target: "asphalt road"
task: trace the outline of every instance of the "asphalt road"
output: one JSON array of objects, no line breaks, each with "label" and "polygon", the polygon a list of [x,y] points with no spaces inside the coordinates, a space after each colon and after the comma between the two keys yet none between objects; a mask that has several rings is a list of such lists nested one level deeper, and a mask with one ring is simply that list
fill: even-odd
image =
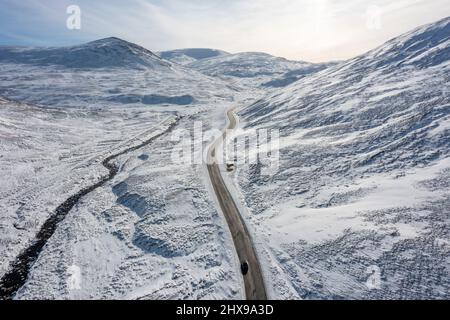
[{"label": "asphalt road", "polygon": [[[211,147],[208,153],[208,170],[211,182],[221,208],[231,232],[236,251],[241,264],[246,261],[249,267],[247,274],[243,276],[245,286],[246,300],[266,300],[267,296],[261,269],[256,252],[253,245],[249,232],[229,191],[224,183],[216,157],[216,149],[220,142],[219,138]],[[235,129],[237,124],[237,120],[234,114],[233,110],[229,110],[227,114],[229,121],[228,129]],[[226,137],[226,132],[224,132],[222,137],[224,142]]]}]

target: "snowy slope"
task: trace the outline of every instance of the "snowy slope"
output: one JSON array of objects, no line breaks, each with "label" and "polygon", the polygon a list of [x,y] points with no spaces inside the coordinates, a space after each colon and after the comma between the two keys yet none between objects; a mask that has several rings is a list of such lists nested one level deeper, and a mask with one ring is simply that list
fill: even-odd
[{"label": "snowy slope", "polygon": [[[178,118],[178,127],[192,130],[194,120],[203,121],[204,128],[224,126],[223,111],[236,103],[242,94],[232,89],[222,81],[165,61],[145,50],[118,39],[107,39],[75,47],[52,49],[25,49],[26,55],[19,49],[1,48],[3,55],[0,64],[0,170],[2,177],[0,204],[0,253],[1,257],[0,276],[4,275],[17,255],[31,244],[39,229],[61,203],[84,188],[95,183],[108,173],[101,163],[107,157],[165,131]],[[201,166],[178,164],[169,165],[174,145],[172,134],[168,133],[144,148],[123,155],[115,161],[120,171],[112,180],[87,195],[72,209],[47,243],[33,267],[25,285],[17,294],[16,299],[57,298],[137,299],[142,298],[164,299],[241,298],[242,293],[238,275],[239,265],[235,260],[231,237],[222,216],[218,212],[208,191]]]},{"label": "snowy slope", "polygon": [[41,66],[56,65],[72,68],[80,69],[87,68],[112,68],[117,67],[138,68],[136,69],[149,68],[153,69],[160,68],[170,68],[170,63],[166,61],[162,61],[159,57],[150,51],[144,48],[134,44],[117,38],[112,37],[95,41],[82,45],[70,47],[56,48],[39,48],[17,47],[0,47],[0,63],[16,63],[37,65]]},{"label": "snowy slope", "polygon": [[[164,131],[176,120],[177,128],[192,133],[194,121],[202,121],[204,129],[225,127],[224,110],[253,100],[264,89],[269,95],[239,112],[243,129],[270,128],[281,130],[280,168],[273,176],[260,176],[261,166],[239,164],[236,173],[229,173],[247,210],[244,214],[261,259],[271,298],[449,298],[450,131],[449,18],[406,34],[362,56],[339,64],[319,65],[282,59],[259,53],[228,54],[207,49],[177,50],[159,55],[115,37],[64,48],[24,48],[0,47],[0,172],[3,179],[0,188],[0,275],[6,273],[10,262],[29,245],[42,224],[65,199],[107,174],[101,163],[105,157]],[[202,165],[174,164],[170,158],[177,145],[168,131],[153,143],[115,159],[120,170],[113,179],[86,196],[72,209],[45,246],[16,299],[169,299],[242,298],[239,265],[224,218],[217,209]]]},{"label": "snowy slope", "polygon": [[[121,171],[111,182],[83,198],[60,225],[35,264],[27,282],[18,293],[16,299],[205,299],[238,298],[242,295],[230,239],[223,220],[216,210],[204,185],[200,167],[169,165],[173,144],[169,133],[147,147],[121,157],[118,161]],[[149,136],[164,129],[164,123],[141,120],[140,127],[146,122]],[[188,117],[178,125],[190,129],[191,121]],[[58,171],[57,178],[66,173]],[[128,118],[122,126],[127,127]],[[138,140],[146,136],[139,134]]]},{"label": "snowy slope", "polygon": [[202,60],[188,64],[187,66],[210,76],[222,77],[247,87],[249,86],[276,87],[282,87],[294,82],[303,76],[311,74],[326,68],[327,64],[315,64],[298,61],[291,61],[286,59],[273,56],[265,53],[253,52],[244,52],[246,53],[231,54]]},{"label": "snowy slope", "polygon": [[219,50],[214,49],[198,48],[191,48],[187,49],[179,49],[175,50],[158,52],[157,54],[163,59],[176,63],[183,65],[186,65],[196,61],[220,56],[228,55],[229,53]]},{"label": "snowy slope", "polygon": [[142,112],[142,110],[131,109],[126,113],[122,110],[101,110],[97,109],[85,110],[77,108],[62,109],[52,108],[42,108],[32,105],[11,101],[2,97],[0,101],[0,131],[1,145],[0,170],[2,178],[0,207],[2,211],[1,220],[1,258],[0,272],[1,276],[6,271],[9,262],[33,239],[43,222],[64,199],[103,176],[106,170],[100,164],[102,158],[138,133],[145,132],[149,123],[156,123],[161,114],[154,112]]},{"label": "snowy slope", "polygon": [[108,38],[77,46],[57,48],[22,48],[0,47],[0,94],[16,100],[47,105],[72,106],[107,104],[116,105],[191,105],[208,102],[212,99],[224,100],[233,94],[222,94],[231,91],[230,86],[219,79],[213,79],[193,70],[163,60],[146,49],[117,38]]},{"label": "snowy slope", "polygon": [[[274,297],[328,298],[435,298],[448,299],[450,292],[449,268],[450,248],[449,236],[450,188],[450,17],[399,37],[368,53],[305,78],[244,109],[239,113],[246,129],[265,128],[280,129],[280,169],[273,176],[262,176],[259,165],[240,165],[236,177],[242,197],[249,209],[247,219],[253,227]],[[366,284],[375,279],[375,287]]]}]

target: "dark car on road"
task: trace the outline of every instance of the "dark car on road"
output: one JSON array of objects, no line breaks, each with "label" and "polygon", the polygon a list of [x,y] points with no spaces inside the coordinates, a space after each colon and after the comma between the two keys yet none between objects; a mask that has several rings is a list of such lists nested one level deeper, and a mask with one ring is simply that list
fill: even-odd
[{"label": "dark car on road", "polygon": [[249,267],[247,262],[246,261],[242,263],[241,266],[241,271],[243,275],[246,275],[248,273]]}]

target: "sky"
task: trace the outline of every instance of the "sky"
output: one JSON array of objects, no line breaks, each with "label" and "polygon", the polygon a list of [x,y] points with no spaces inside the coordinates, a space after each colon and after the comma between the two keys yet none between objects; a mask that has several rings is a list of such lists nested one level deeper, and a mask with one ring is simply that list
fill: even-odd
[{"label": "sky", "polygon": [[[372,49],[392,38],[424,24],[433,22],[450,15],[450,0],[253,0],[94,0],[0,0],[0,45],[60,46],[77,44],[110,36],[114,36],[136,43],[154,51],[159,51],[180,48],[214,48],[232,52],[261,51],[295,60],[318,62],[349,59]],[[67,7],[75,4],[81,9],[80,29],[68,29],[67,20],[74,17],[67,13]]]}]

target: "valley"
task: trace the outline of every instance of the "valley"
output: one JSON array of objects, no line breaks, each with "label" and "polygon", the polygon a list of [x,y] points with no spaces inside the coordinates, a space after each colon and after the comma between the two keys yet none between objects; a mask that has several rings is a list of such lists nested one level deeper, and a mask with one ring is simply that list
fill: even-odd
[{"label": "valley", "polygon": [[[450,17],[405,33],[360,56],[344,61],[319,64],[289,60],[258,52],[231,53],[214,49],[185,49],[155,52],[114,36],[71,47],[40,48],[0,46],[0,257],[0,290],[2,299],[129,299],[133,300],[272,299],[449,299],[450,287],[450,223]],[[209,130],[222,131],[228,127],[228,144],[254,130],[276,130],[280,133],[277,172],[263,173],[263,164],[234,161],[231,165],[217,161],[222,139],[204,134]],[[201,162],[173,162],[173,153],[203,150]],[[193,133],[197,123],[202,123],[202,136],[187,146],[174,138]],[[257,153],[245,142],[235,147],[240,153]]]}]

